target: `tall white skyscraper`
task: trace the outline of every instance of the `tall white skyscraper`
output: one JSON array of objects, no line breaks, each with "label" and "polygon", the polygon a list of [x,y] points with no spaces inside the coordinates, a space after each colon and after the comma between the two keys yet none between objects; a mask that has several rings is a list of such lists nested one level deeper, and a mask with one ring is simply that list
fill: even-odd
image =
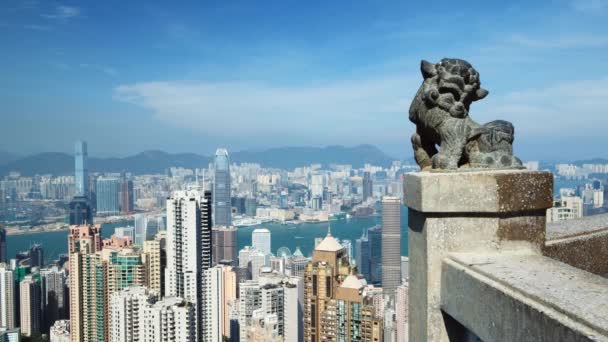
[{"label": "tall white skyscraper", "polygon": [[196,329],[199,340],[202,333],[202,311],[204,283],[203,278],[203,271],[211,267],[211,222],[210,218],[211,210],[210,194],[206,192],[204,197],[197,191],[175,191],[167,201],[167,234],[166,247],[167,265],[165,271],[165,295],[182,298],[195,305]]},{"label": "tall white skyscraper", "polygon": [[221,148],[216,150],[214,172],[213,200],[214,204],[214,226],[222,226],[227,227],[232,225],[231,212],[231,186],[230,163],[228,152],[225,148]]},{"label": "tall white skyscraper", "polygon": [[265,254],[271,254],[271,233],[268,229],[264,228],[257,228],[252,233],[252,247]]},{"label": "tall white skyscraper", "polygon": [[0,327],[5,327],[9,329],[13,329],[17,327],[16,306],[16,288],[14,274],[12,270],[5,263],[0,263]]},{"label": "tall white skyscraper", "polygon": [[401,207],[400,199],[396,197],[384,197],[382,201],[382,280],[382,286],[384,294],[394,298],[395,289],[401,284],[401,213],[400,211]]}]

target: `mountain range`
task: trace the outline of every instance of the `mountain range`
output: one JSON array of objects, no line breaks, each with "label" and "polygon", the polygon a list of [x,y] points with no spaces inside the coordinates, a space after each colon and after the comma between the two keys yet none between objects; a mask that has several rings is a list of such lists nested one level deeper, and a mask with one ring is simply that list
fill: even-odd
[{"label": "mountain range", "polygon": [[[350,147],[336,145],[324,147],[292,147],[274,148],[262,151],[243,151],[231,153],[230,157],[232,162],[242,163],[247,162],[256,163],[268,168],[292,169],[316,163],[326,166],[330,164],[349,164],[356,168],[363,167],[366,163],[382,166],[388,166],[396,159],[389,156],[373,145],[361,145]],[[142,174],[163,173],[169,167],[199,168],[207,166],[213,160],[213,156],[207,156],[190,153],[183,153],[173,154],[162,151],[153,150],[143,152],[123,158],[99,158],[89,157],[89,171],[94,172],[117,172],[126,171],[136,174]],[[6,152],[6,159],[1,159],[4,155],[0,153],[0,176],[16,170],[25,176],[40,174],[68,175],[74,172],[74,160],[73,155],[57,152],[46,152],[24,157],[18,157]]]}]

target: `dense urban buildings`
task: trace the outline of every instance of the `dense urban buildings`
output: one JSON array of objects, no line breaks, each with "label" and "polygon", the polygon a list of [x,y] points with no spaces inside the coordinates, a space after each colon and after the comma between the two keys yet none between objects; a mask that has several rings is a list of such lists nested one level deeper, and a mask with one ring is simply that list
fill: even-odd
[{"label": "dense urban buildings", "polygon": [[307,266],[304,277],[304,341],[311,342],[328,340],[345,341],[381,341],[383,331],[382,318],[376,316],[371,300],[366,294],[365,289],[368,285],[363,278],[353,274],[345,249],[328,231],[327,235],[315,248],[311,262]]}]

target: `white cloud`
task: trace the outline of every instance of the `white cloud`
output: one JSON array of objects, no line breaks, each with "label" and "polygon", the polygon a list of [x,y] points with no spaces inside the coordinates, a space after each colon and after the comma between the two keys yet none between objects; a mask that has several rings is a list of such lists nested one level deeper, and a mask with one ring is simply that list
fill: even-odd
[{"label": "white cloud", "polygon": [[151,110],[156,118],[172,125],[190,128],[206,134],[257,138],[269,140],[275,134],[277,139],[292,139],[307,137],[309,142],[330,143],[354,141],[376,143],[408,135],[407,112],[410,100],[419,82],[418,78],[389,77],[387,78],[333,82],[314,86],[280,87],[260,82],[145,82],[120,86],[115,89],[115,98]]},{"label": "white cloud", "polygon": [[61,5],[55,7],[51,13],[43,14],[40,16],[50,19],[68,19],[78,17],[82,15],[81,10],[77,7]]},{"label": "white cloud", "polygon": [[473,118],[479,112],[483,113],[480,117],[480,122],[502,118],[513,122],[518,132],[528,137],[541,136],[597,136],[605,136],[605,129],[608,125],[608,77],[596,79],[567,81],[561,82],[539,89],[527,89],[522,91],[512,92],[495,98],[489,97],[480,103],[479,109],[472,109]]}]

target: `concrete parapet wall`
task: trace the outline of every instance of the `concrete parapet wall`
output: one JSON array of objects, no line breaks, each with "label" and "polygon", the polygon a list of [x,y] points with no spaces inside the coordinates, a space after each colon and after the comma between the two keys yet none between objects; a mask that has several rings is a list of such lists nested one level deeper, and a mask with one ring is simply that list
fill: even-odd
[{"label": "concrete parapet wall", "polygon": [[[452,254],[442,262],[441,308],[444,312],[482,340],[487,341],[533,341],[537,342],[570,341],[608,341],[608,280],[542,256],[514,253],[479,254],[460,253]],[[458,341],[466,332],[452,330],[448,332],[451,341]]]},{"label": "concrete parapet wall", "polygon": [[543,254],[554,259],[561,261],[575,267],[603,276],[608,276],[608,214],[603,214],[574,220],[562,221],[547,225],[547,240],[543,248]]}]

